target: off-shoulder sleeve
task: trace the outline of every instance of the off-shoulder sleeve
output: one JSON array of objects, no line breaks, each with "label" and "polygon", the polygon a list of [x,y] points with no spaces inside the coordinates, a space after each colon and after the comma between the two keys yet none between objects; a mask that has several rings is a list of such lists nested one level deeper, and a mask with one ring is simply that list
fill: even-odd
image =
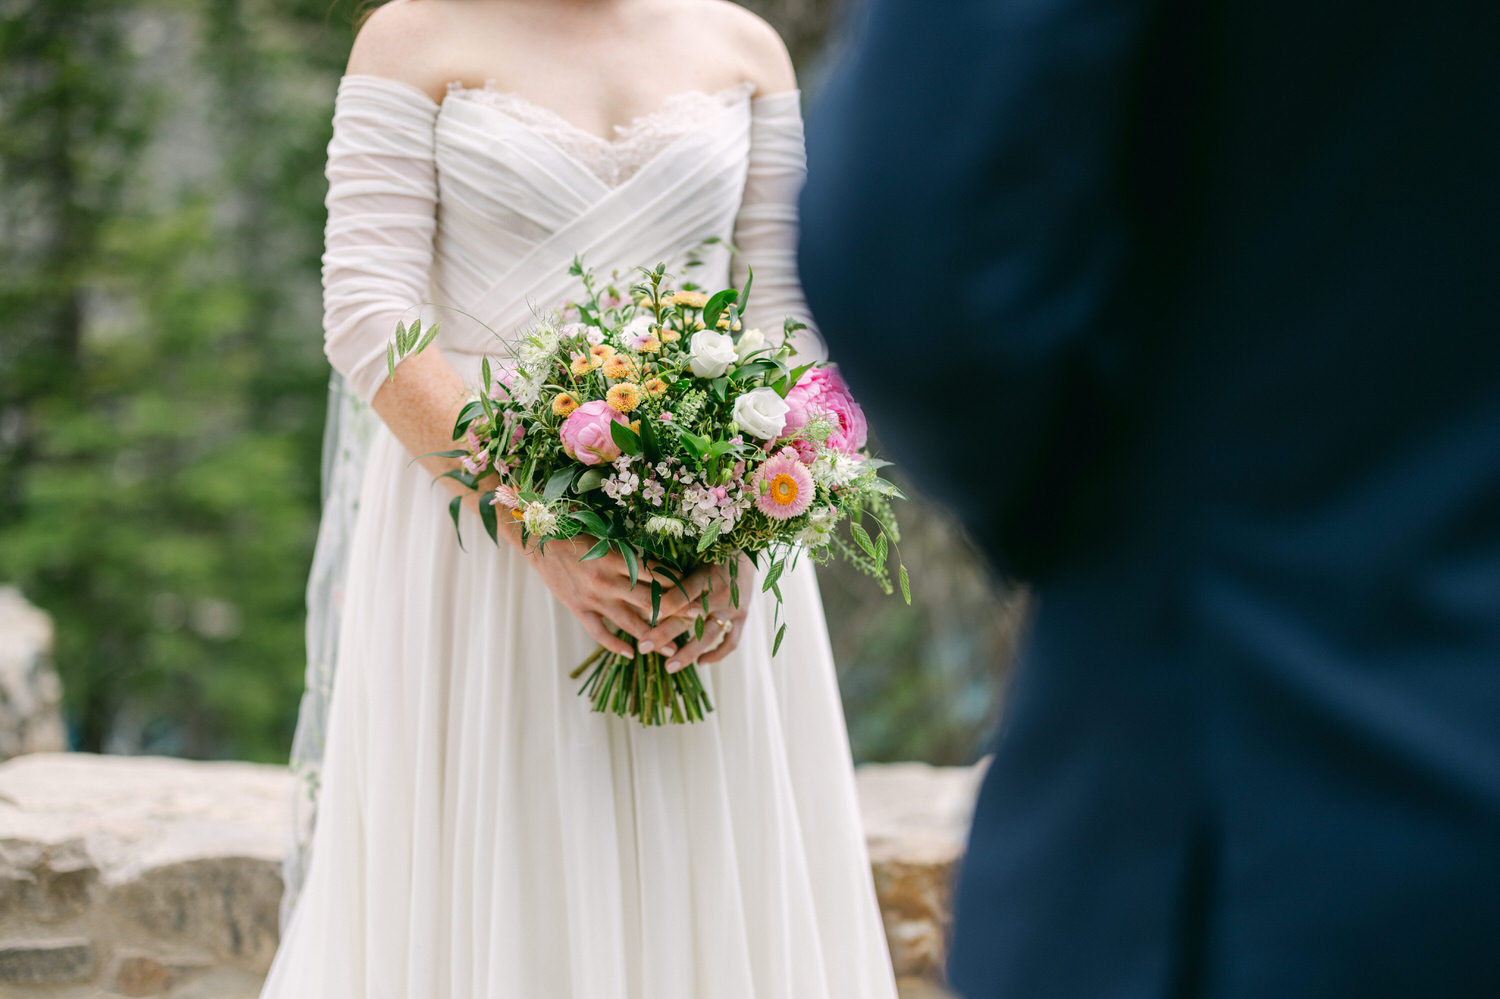
[{"label": "off-shoulder sleeve", "polygon": [[426,299],[435,225],[436,181],[434,161],[434,128],[438,104],[415,86],[375,76],[346,74],[338,83],[326,171],[329,184],[322,270],[325,353],[362,402],[370,402],[386,375],[385,353],[398,321],[416,319],[419,305]]},{"label": "off-shoulder sleeve", "polygon": [[807,359],[827,360],[827,352],[805,302],[797,270],[797,199],[806,175],[806,160],[799,92],[795,90],[756,98],[751,102],[751,139],[746,184],[732,239],[739,251],[733,259],[732,281],[741,288],[749,268],[755,271],[744,324],[746,328],[760,328],[772,339],[778,339],[784,317],[792,316],[810,327],[794,334],[794,350]]}]

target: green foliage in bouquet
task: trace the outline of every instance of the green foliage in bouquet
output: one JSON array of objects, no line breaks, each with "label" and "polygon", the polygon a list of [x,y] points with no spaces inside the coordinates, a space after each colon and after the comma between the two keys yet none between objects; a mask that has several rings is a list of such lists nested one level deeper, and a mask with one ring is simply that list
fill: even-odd
[{"label": "green foliage in bouquet", "polygon": [[[584,293],[558,313],[542,318],[508,346],[497,371],[484,358],[476,397],[462,409],[452,433],[461,446],[438,455],[463,460],[445,475],[476,491],[492,471],[503,484],[479,497],[482,523],[493,540],[503,528],[519,528],[523,545],[586,536],[594,540],[583,561],[617,552],[628,568],[632,585],[650,585],[653,621],[669,591],[704,565],[727,565],[731,602],[740,605],[738,569],[742,553],[761,574],[760,588],[777,598],[774,656],[785,635],[778,581],[802,552],[821,560],[838,553],[893,593],[889,556],[900,539],[889,501],[904,496],[878,473],[885,464],[867,453],[865,417],[831,364],[798,363],[789,342],[802,323],[785,319],[780,343],[741,325],[754,274],[742,288],[707,293],[684,281],[675,291],[665,267],[637,268],[639,279],[622,292],[618,273],[604,284],[576,258],[570,270]],[[599,649],[574,671],[595,710],[636,717],[647,726],[700,720],[713,708],[694,665],[669,674],[661,653],[624,656]],[[399,360],[430,345],[438,327],[399,326],[387,360],[393,378]],[[910,604],[909,575],[897,557],[896,583]],[[710,604],[706,591],[692,634],[701,639]],[[462,499],[455,497],[450,508],[456,527]]]}]

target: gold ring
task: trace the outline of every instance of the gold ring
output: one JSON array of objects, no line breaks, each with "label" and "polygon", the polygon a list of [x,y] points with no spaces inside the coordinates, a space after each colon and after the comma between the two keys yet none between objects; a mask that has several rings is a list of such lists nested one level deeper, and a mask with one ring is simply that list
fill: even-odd
[{"label": "gold ring", "polygon": [[715,616],[711,618],[720,626],[722,631],[727,632],[732,629],[733,623],[729,620]]}]

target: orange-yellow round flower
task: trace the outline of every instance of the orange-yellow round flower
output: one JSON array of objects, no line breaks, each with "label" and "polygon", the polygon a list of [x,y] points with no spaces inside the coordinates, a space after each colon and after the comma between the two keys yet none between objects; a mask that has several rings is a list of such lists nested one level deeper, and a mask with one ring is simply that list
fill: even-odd
[{"label": "orange-yellow round flower", "polygon": [[623,379],[635,377],[636,372],[636,364],[628,355],[620,354],[613,354],[605,359],[602,366],[603,375],[612,379]]},{"label": "orange-yellow round flower", "polygon": [[661,377],[655,377],[646,382],[644,387],[647,393],[651,395],[662,395],[667,391],[668,385]]},{"label": "orange-yellow round flower", "polygon": [[663,343],[669,343],[677,341],[681,336],[680,332],[665,328],[660,331],[659,337]]},{"label": "orange-yellow round flower", "polygon": [[678,291],[671,297],[671,303],[680,306],[698,309],[704,308],[708,301],[708,297],[705,293],[697,291]]},{"label": "orange-yellow round flower", "polygon": [[565,417],[578,408],[579,403],[570,393],[564,392],[559,394],[553,399],[552,410],[554,414],[560,417]]},{"label": "orange-yellow round flower", "polygon": [[615,355],[616,351],[613,347],[607,344],[598,344],[590,347],[590,354],[593,361],[593,366],[597,366],[609,358]]},{"label": "orange-yellow round flower", "polygon": [[575,355],[570,364],[570,370],[574,377],[582,377],[595,365],[594,360],[591,356]]},{"label": "orange-yellow round flower", "polygon": [[609,389],[606,395],[606,402],[614,410],[621,413],[630,413],[639,406],[642,399],[642,391],[640,386],[631,382],[620,382]]}]

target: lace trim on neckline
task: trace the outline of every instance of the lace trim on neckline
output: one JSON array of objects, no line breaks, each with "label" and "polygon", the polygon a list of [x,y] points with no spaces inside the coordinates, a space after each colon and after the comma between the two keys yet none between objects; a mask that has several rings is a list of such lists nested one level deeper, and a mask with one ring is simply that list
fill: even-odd
[{"label": "lace trim on neckline", "polygon": [[522,123],[571,157],[606,185],[617,187],[673,142],[713,114],[747,98],[756,86],[749,80],[717,91],[689,90],[669,95],[656,109],[635,117],[623,125],[614,125],[615,135],[608,138],[583,128],[557,112],[510,91],[498,88],[494,79],[488,79],[483,87],[469,87],[456,80],[447,84],[447,97],[466,99],[491,107]]}]

